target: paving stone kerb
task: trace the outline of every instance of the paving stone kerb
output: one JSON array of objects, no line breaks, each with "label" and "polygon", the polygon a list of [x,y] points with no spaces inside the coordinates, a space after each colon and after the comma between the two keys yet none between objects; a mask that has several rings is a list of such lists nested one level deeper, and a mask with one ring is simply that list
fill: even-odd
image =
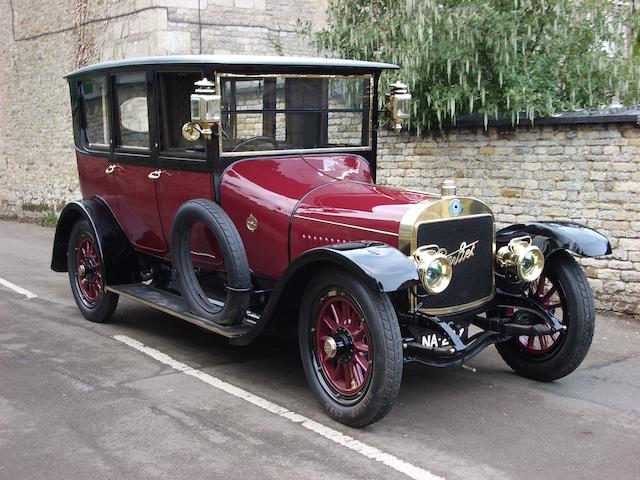
[{"label": "paving stone kerb", "polygon": [[[0,1],[0,10],[13,15],[0,15],[0,153],[0,215],[38,216],[49,210],[59,211],[66,202],[80,197],[72,141],[68,88],[62,75],[74,69],[80,51],[94,62],[143,55],[194,53],[231,53],[311,55],[315,52],[297,32],[297,18],[306,18],[319,26],[323,21],[324,1],[268,0],[200,0],[200,19],[197,0],[139,0],[128,2],[113,0],[23,0],[19,2]],[[443,179],[455,178],[461,194],[479,197],[493,208],[499,225],[531,219],[563,219],[581,222],[610,236],[615,253],[606,259],[582,260],[601,308],[640,316],[640,197],[640,131],[633,121],[618,123],[613,117],[609,123],[554,125],[484,128],[471,125],[429,133],[420,138],[404,132],[399,136],[381,129],[379,137],[379,183],[421,190],[436,190]],[[74,30],[74,20],[86,3],[86,14]]]}]

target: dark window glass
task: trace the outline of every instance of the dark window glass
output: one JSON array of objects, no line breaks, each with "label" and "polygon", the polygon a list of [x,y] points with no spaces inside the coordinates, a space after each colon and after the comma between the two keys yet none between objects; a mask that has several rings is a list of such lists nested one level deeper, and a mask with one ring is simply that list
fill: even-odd
[{"label": "dark window glass", "polygon": [[299,77],[278,77],[221,77],[222,99],[222,152],[234,152],[370,146],[371,76]]},{"label": "dark window glass", "polygon": [[118,145],[124,147],[149,147],[149,128],[147,98],[146,83],[146,77],[144,73],[129,73],[116,75],[116,92],[118,119],[118,128],[119,132]]},{"label": "dark window glass", "polygon": [[163,152],[192,152],[202,157],[204,150],[204,141],[203,137],[193,143],[183,138],[181,131],[184,124],[190,121],[190,96],[195,90],[194,83],[202,78],[202,73],[163,73],[158,75],[159,91],[160,131],[160,144]]},{"label": "dark window glass", "polygon": [[84,114],[86,139],[89,145],[96,146],[108,146],[110,142],[109,117],[109,112],[106,82],[105,77],[100,77],[82,81],[80,85],[82,94],[82,106]]}]

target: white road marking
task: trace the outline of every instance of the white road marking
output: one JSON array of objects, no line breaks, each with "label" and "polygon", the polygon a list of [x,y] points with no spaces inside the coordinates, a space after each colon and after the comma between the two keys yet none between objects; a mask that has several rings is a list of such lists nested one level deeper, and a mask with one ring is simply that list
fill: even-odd
[{"label": "white road marking", "polygon": [[383,464],[415,480],[444,480],[444,479],[428,471],[407,462],[393,455],[355,439],[338,431],[249,392],[206,373],[191,367],[154,348],[146,346],[140,342],[125,335],[114,335],[114,339],[127,345],[184,374],[194,377],[214,387],[263,409],[287,419],[325,438]]},{"label": "white road marking", "polygon": [[20,294],[25,296],[29,299],[37,298],[37,295],[32,292],[21,287],[11,282],[0,277],[0,284]]}]

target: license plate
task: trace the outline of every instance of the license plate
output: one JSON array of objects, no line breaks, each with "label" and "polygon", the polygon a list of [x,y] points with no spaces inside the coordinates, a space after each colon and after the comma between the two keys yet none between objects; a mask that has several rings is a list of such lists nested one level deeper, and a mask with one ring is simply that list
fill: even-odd
[{"label": "license plate", "polygon": [[[428,333],[426,332],[418,338],[419,342],[423,346],[427,348],[431,348],[444,347],[451,345],[449,339],[436,333]],[[468,327],[466,328],[460,328],[456,330],[461,339],[466,342],[468,335]]]}]

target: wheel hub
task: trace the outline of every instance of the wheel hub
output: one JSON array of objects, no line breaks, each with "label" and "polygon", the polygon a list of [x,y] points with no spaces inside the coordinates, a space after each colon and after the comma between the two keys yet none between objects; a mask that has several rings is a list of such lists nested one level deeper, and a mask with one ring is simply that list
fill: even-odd
[{"label": "wheel hub", "polygon": [[334,340],[336,344],[337,350],[337,356],[339,361],[343,363],[350,363],[353,359],[354,350],[353,343],[353,339],[350,332],[345,328],[340,327],[336,332]]},{"label": "wheel hub", "polygon": [[81,278],[92,282],[95,278],[96,271],[96,267],[91,257],[85,258],[84,263],[81,263],[78,268],[78,273]]},{"label": "wheel hub", "polygon": [[349,396],[360,395],[366,386],[370,371],[371,363],[371,353],[369,349],[369,343],[368,330],[363,315],[352,301],[341,295],[324,298],[313,334],[316,344],[315,350],[320,368],[326,380],[338,396]]},{"label": "wheel hub", "polygon": [[328,358],[332,358],[331,359],[335,357],[337,353],[337,344],[333,337],[327,337],[323,345],[324,351]]},{"label": "wheel hub", "polygon": [[83,237],[77,250],[77,270],[78,282],[83,300],[87,306],[93,306],[99,299],[102,293],[102,276],[100,270],[98,258],[98,251],[92,240],[87,236]]},{"label": "wheel hub", "polygon": [[[538,280],[531,285],[531,294],[532,298],[538,301],[545,310],[553,312],[556,316],[561,324],[565,324],[565,310],[564,301],[561,295],[560,297],[558,285],[554,280],[543,273]],[[561,331],[549,335],[529,336],[522,336],[516,337],[516,341],[525,352],[534,355],[546,355],[552,352],[560,343],[564,333]],[[516,312],[516,317],[519,322],[526,323],[529,318],[529,314],[525,312]]]}]

